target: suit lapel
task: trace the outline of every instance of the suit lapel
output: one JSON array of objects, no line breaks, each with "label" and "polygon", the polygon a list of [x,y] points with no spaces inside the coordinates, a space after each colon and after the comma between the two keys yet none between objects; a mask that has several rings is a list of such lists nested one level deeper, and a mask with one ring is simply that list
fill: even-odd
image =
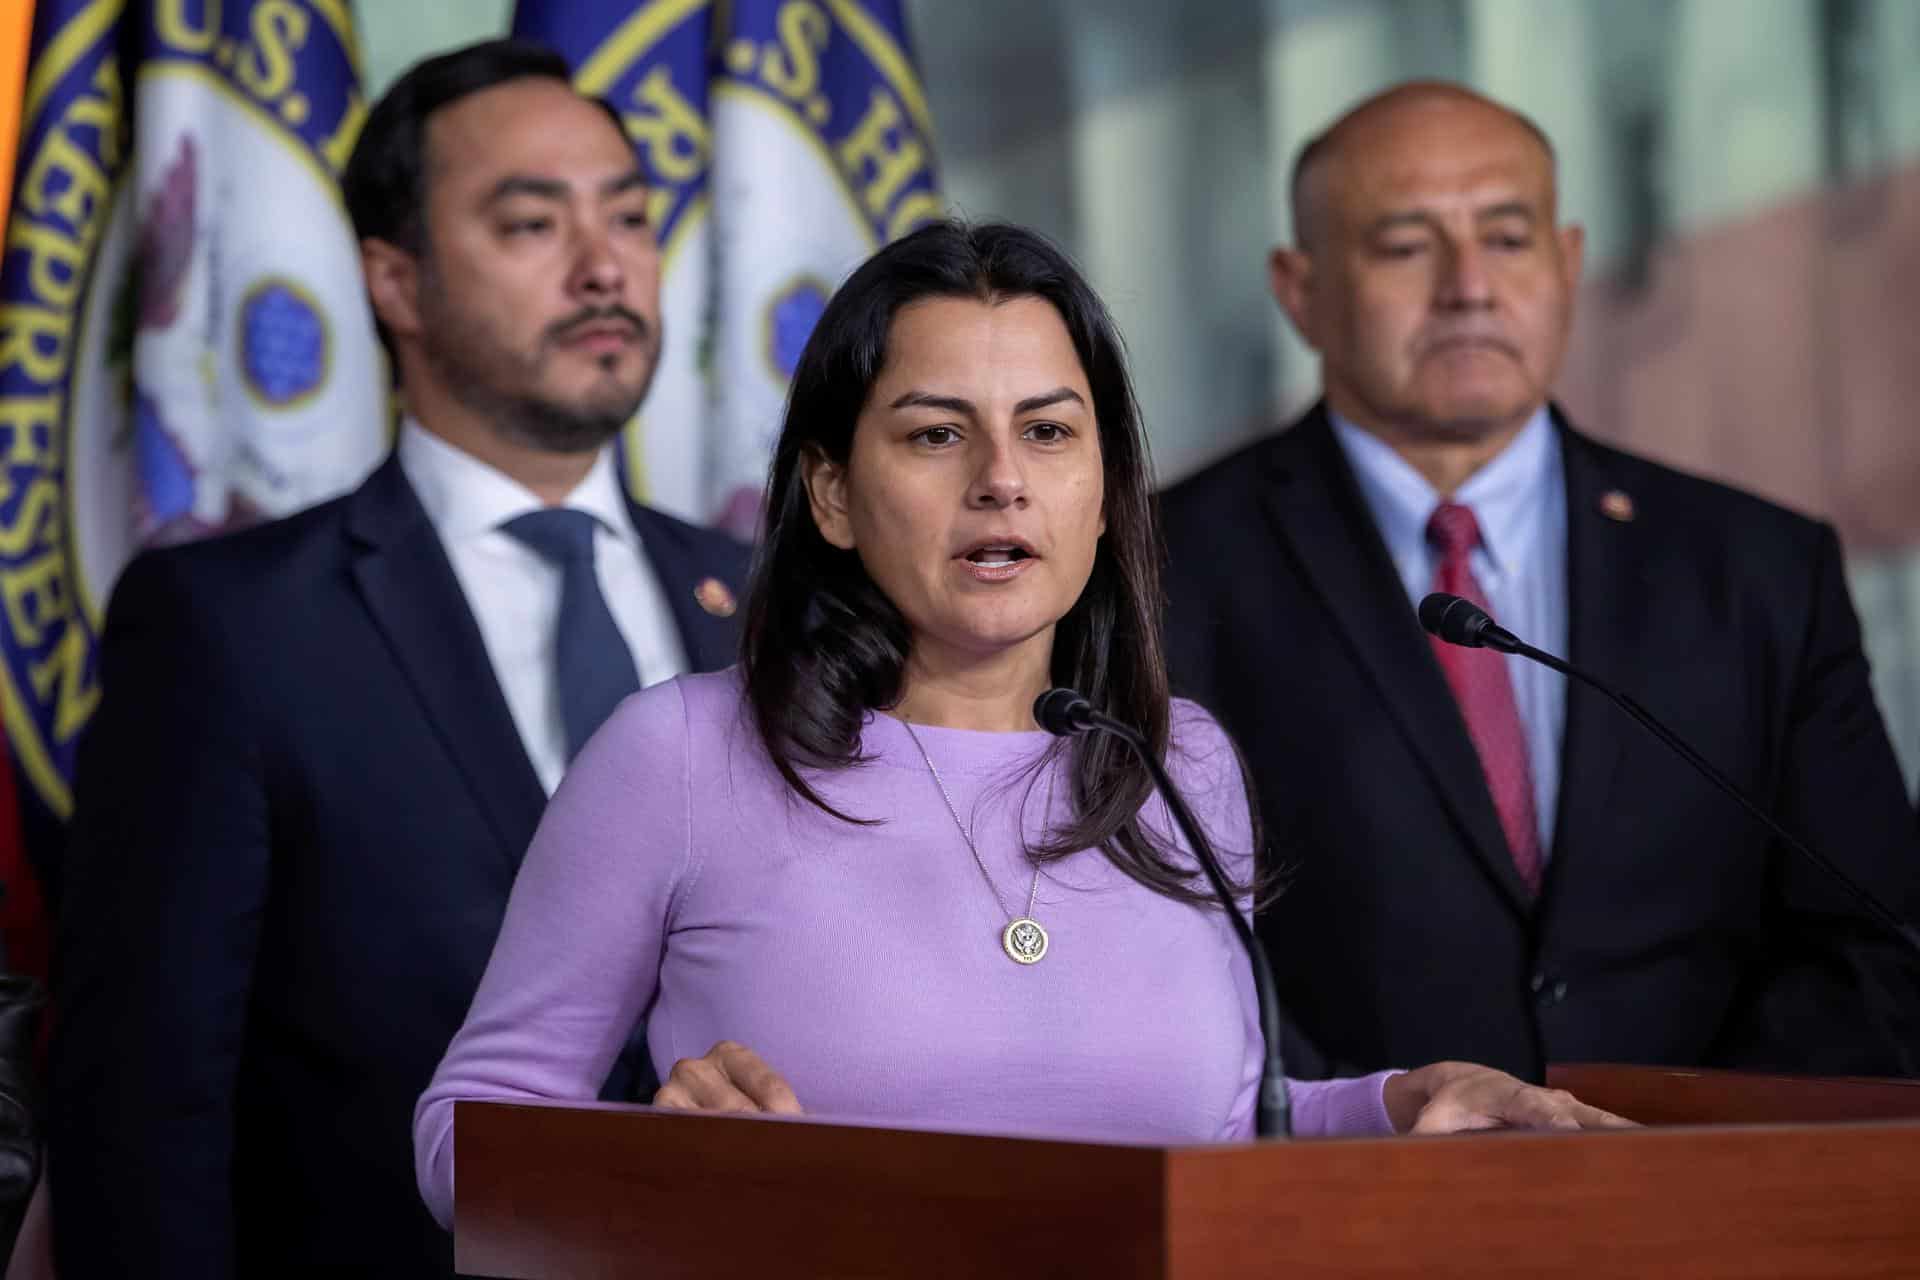
[{"label": "suit lapel", "polygon": [[[1642,543],[1633,494],[1617,485],[1600,452],[1559,418],[1566,482],[1568,534],[1568,659],[1613,684],[1637,659],[1634,624],[1647,589]],[[1548,871],[1549,887],[1557,867],[1588,855],[1589,849],[1609,838],[1612,786],[1628,726],[1622,713],[1599,694],[1575,682],[1568,682],[1556,840]]]},{"label": "suit lapel", "polygon": [[357,544],[352,573],[365,605],[419,699],[428,719],[466,779],[475,802],[500,838],[501,852],[509,869],[517,868],[547,799],[529,760],[473,616],[437,534],[393,455],[354,497],[347,521],[348,536]]},{"label": "suit lapel", "polygon": [[697,672],[719,670],[737,660],[738,631],[732,615],[744,601],[745,582],[724,582],[713,576],[690,542],[684,529],[668,518],[628,498],[629,512],[645,553],[665,593],[686,652],[690,670]]},{"label": "suit lapel", "polygon": [[1531,897],[1514,866],[1486,781],[1459,710],[1407,597],[1400,578],[1323,412],[1320,408],[1274,443],[1262,505],[1294,562],[1358,660],[1480,863],[1523,913],[1531,911]]}]

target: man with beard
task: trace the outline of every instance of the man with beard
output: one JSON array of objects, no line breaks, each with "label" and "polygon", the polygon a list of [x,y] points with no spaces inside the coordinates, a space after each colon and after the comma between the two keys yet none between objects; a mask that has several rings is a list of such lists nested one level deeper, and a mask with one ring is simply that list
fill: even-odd
[{"label": "man with beard", "polygon": [[1461,1057],[1538,1079],[1546,1062],[1590,1060],[1871,1073],[1914,1072],[1916,987],[1909,957],[1853,901],[1600,697],[1520,658],[1430,643],[1415,620],[1415,602],[1435,589],[1475,598],[1512,631],[1630,691],[1804,839],[1910,920],[1920,913],[1920,858],[1897,767],[1874,702],[1834,530],[1749,496],[1605,447],[1573,428],[1548,398],[1566,346],[1583,249],[1580,228],[1558,223],[1551,145],[1525,118],[1456,86],[1416,83],[1363,102],[1307,147],[1293,171],[1296,242],[1269,260],[1275,295],[1321,361],[1324,400],[1295,425],[1202,472],[1166,495],[1170,652],[1178,689],[1214,708],[1248,754],[1274,854],[1292,883],[1259,921],[1291,1019],[1340,1071]]},{"label": "man with beard", "polygon": [[[102,705],[82,747],[71,863],[59,927],[60,1017],[53,1070],[57,1256],[62,1276],[437,1275],[451,1272],[451,1241],[430,1220],[413,1187],[410,1113],[478,985],[524,848],[570,757],[620,697],[642,684],[730,663],[747,553],[729,540],[627,502],[616,479],[612,440],[640,403],[660,353],[659,255],[634,154],[610,109],[573,92],[562,60],[527,45],[491,41],[416,65],[373,108],[342,180],[375,313],[397,370],[405,415],[393,455],[352,495],[235,537],[139,556],[115,590],[104,636]],[[630,1059],[608,1084],[612,1096],[651,1096]]]}]

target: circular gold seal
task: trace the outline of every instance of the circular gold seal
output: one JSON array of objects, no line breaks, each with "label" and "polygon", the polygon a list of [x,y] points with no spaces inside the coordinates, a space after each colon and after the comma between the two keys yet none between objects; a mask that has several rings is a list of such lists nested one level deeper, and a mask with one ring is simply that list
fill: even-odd
[{"label": "circular gold seal", "polygon": [[1046,931],[1037,921],[1024,917],[1010,921],[1003,932],[1002,939],[1003,951],[1015,962],[1024,965],[1031,965],[1040,961],[1047,953],[1049,941]]}]

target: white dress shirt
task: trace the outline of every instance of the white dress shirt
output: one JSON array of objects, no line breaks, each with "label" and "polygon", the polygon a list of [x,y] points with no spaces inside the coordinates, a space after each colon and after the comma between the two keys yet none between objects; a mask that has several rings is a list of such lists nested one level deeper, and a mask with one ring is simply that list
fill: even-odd
[{"label": "white dress shirt", "polygon": [[[1567,593],[1567,509],[1560,443],[1548,412],[1542,407],[1505,449],[1464,482],[1451,499],[1472,509],[1483,539],[1470,556],[1470,567],[1497,622],[1535,646],[1560,655],[1567,652],[1569,605]],[[1336,435],[1397,568],[1412,606],[1431,591],[1440,556],[1426,538],[1426,526],[1442,498],[1419,472],[1379,438],[1330,413]],[[1543,856],[1551,856],[1558,798],[1566,697],[1564,676],[1516,655],[1507,655],[1507,664],[1526,738]]]},{"label": "white dress shirt", "polygon": [[[400,466],[437,531],[481,633],[494,672],[533,767],[549,795],[556,788],[568,762],[565,733],[558,701],[554,652],[562,570],[501,528],[506,521],[546,505],[525,486],[408,419],[401,426],[397,447]],[[686,672],[688,663],[665,592],[645,554],[626,508],[609,444],[564,505],[595,517],[595,567],[598,581],[619,630],[630,647],[643,688]]]}]

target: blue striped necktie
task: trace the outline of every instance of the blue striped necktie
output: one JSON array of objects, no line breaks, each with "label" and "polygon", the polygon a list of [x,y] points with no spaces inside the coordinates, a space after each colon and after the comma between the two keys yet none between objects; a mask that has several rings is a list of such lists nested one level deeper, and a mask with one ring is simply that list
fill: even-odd
[{"label": "blue striped necktie", "polygon": [[500,528],[561,569],[562,581],[554,644],[557,692],[570,761],[621,700],[641,687],[629,645],[617,626],[599,585],[594,565],[595,517],[584,511],[566,508],[544,508],[506,521]]}]

